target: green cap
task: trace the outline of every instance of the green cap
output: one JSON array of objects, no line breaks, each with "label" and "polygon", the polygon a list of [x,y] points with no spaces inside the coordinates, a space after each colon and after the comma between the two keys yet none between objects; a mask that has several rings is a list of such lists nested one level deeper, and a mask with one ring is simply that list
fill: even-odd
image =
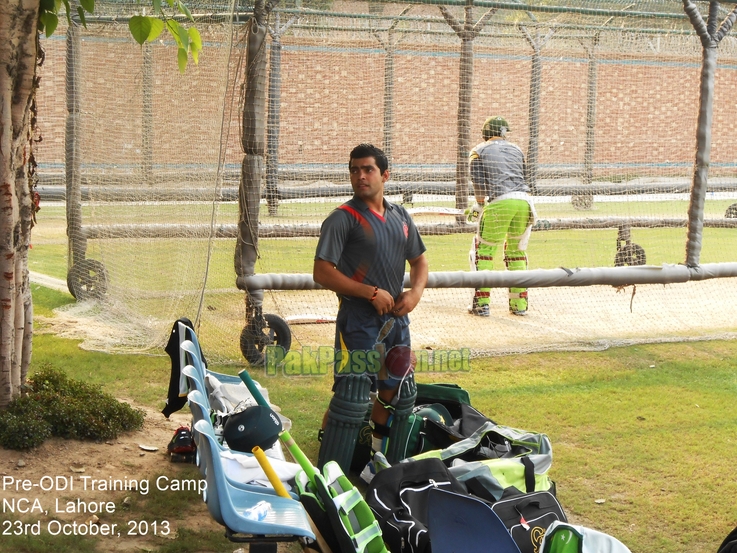
[{"label": "green cap", "polygon": [[424,418],[438,422],[447,426],[452,426],[454,421],[448,409],[443,405],[439,403],[433,403],[435,404],[422,405],[417,408],[414,412],[415,415],[419,417]]},{"label": "green cap", "polygon": [[498,116],[493,116],[486,119],[482,129],[482,134],[485,140],[495,136],[504,136],[507,132],[511,132],[509,125],[504,117]]}]

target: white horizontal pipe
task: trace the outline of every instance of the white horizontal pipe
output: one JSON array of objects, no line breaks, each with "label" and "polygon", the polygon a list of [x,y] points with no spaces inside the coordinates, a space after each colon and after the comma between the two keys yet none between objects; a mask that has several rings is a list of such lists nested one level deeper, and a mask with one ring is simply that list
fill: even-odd
[{"label": "white horizontal pipe", "polygon": [[[677,283],[715,278],[737,277],[737,262],[704,264],[690,269],[684,265],[664,264],[660,266],[615,267],[607,268],[538,269],[523,271],[481,271],[433,272],[429,274],[427,288],[479,288],[483,287],[498,288],[521,287],[535,288],[550,287],[603,285],[619,286],[637,284],[662,284]],[[311,274],[276,274],[272,273],[239,277],[236,282],[238,288],[242,290],[296,290],[321,289],[321,286],[314,282]],[[409,288],[409,275],[405,274],[404,287]]]}]

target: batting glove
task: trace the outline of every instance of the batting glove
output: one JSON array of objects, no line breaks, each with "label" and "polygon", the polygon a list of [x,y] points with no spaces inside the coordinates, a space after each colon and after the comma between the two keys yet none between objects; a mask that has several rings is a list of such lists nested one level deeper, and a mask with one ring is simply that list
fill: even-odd
[{"label": "batting glove", "polygon": [[473,203],[475,204],[470,208],[465,210],[465,213],[467,217],[467,221],[470,223],[478,223],[480,217],[483,209],[483,207],[477,203]]}]

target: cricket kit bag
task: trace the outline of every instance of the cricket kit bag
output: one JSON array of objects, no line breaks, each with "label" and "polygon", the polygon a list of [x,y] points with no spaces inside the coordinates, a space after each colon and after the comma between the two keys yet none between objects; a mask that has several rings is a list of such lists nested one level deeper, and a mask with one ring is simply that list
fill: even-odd
[{"label": "cricket kit bag", "polygon": [[[483,425],[493,421],[470,405],[470,399],[467,391],[454,384],[438,383],[440,384],[418,384],[415,415],[423,419],[414,454],[438,449],[442,449],[471,436]],[[441,417],[433,416],[432,411],[440,413]]]},{"label": "cricket kit bag", "polygon": [[728,535],[724,540],[718,549],[717,553],[737,553],[737,528],[735,528]]},{"label": "cricket kit bag", "polygon": [[521,494],[514,488],[510,488],[511,493],[491,505],[491,508],[504,524],[522,553],[539,553],[541,543],[549,526],[555,522],[567,522],[567,518],[554,495],[546,491]]},{"label": "cricket kit bag", "polygon": [[440,459],[430,458],[425,460],[401,462],[378,472],[369,485],[366,492],[366,501],[376,517],[381,528],[384,541],[391,553],[429,553],[429,538],[427,526],[428,516],[428,495],[432,487],[465,494],[465,487],[454,478]]},{"label": "cricket kit bag", "polygon": [[555,521],[549,526],[537,551],[541,553],[632,553],[629,549],[616,538],[589,528],[569,524],[563,521]]},{"label": "cricket kit bag", "polygon": [[499,425],[489,421],[478,429],[473,435],[443,449],[426,452],[412,457],[416,460],[436,457],[450,468],[451,474],[464,484],[471,493],[489,501],[499,501],[507,488],[514,487],[523,494],[537,491],[555,491],[554,485],[547,475],[552,463],[552,448],[549,438],[544,434],[535,433]]},{"label": "cricket kit bag", "polygon": [[[445,448],[470,436],[483,425],[493,421],[471,406],[468,392],[455,384],[427,384],[417,383],[415,405],[405,424],[405,430],[401,438],[402,442],[393,444],[393,459],[387,454],[389,462],[394,463],[421,453]],[[351,468],[362,468],[370,458],[370,432],[368,415],[365,423],[367,436],[364,449],[357,449]],[[386,430],[383,434],[388,438],[390,433]],[[381,450],[385,455],[389,451]]]}]

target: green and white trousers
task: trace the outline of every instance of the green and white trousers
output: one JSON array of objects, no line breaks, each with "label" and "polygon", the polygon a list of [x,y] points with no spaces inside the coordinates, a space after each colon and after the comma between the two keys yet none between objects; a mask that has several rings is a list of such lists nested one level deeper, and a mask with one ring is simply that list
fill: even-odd
[{"label": "green and white trousers", "polygon": [[[525,194],[516,193],[513,198],[511,193],[486,204],[480,219],[478,229],[470,255],[472,270],[494,270],[494,261],[499,247],[503,246],[503,261],[508,270],[525,270],[529,267],[526,251],[535,217],[535,210],[531,199]],[[509,311],[514,312],[522,312],[528,309],[528,296],[526,288],[509,288]],[[480,288],[475,290],[473,301],[474,306],[490,305],[490,288]]]}]

